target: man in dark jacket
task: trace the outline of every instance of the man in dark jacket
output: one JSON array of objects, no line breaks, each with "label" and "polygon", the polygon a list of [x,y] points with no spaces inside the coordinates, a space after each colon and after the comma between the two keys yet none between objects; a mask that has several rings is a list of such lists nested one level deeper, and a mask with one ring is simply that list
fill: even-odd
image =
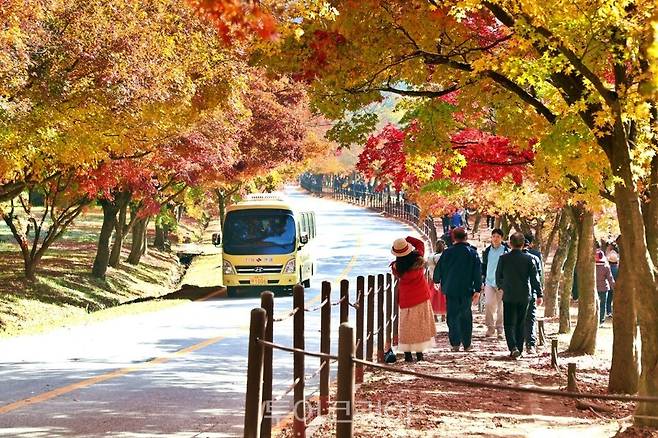
[{"label": "man in dark jacket", "polygon": [[[542,288],[533,291],[533,299],[530,300],[526,314],[525,329],[525,339],[526,353],[531,354],[536,354],[536,319],[537,305],[541,305],[543,299]],[[524,235],[525,243],[523,252],[531,256],[536,267],[540,284],[543,289],[543,261],[541,253],[536,247],[534,243],[534,239],[532,234],[529,233]]]},{"label": "man in dark jacket", "polygon": [[477,251],[467,243],[467,233],[462,227],[454,229],[452,233],[454,245],[444,251],[437,265],[434,275],[434,283],[441,283],[441,288],[446,297],[447,311],[447,321],[449,332],[449,339],[453,351],[459,351],[461,344],[466,352],[471,350],[472,330],[473,321],[471,307],[473,302],[477,300],[482,286],[481,275],[481,263]]},{"label": "man in dark jacket", "polygon": [[500,256],[496,273],[496,282],[503,291],[504,321],[505,335],[511,357],[515,359],[522,355],[524,343],[524,333],[526,314],[530,300],[533,299],[533,290],[540,290],[541,286],[538,277],[537,269],[530,255],[522,252],[525,241],[524,234],[515,232],[510,238],[511,252]]}]

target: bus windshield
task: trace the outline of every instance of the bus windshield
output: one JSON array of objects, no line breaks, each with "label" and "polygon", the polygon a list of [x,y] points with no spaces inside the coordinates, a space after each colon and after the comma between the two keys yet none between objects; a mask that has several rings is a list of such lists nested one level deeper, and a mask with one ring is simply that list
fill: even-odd
[{"label": "bus windshield", "polygon": [[287,254],[294,252],[296,232],[294,219],[291,211],[278,209],[259,209],[255,210],[237,210],[227,214],[224,225],[224,244],[223,249],[225,253],[234,255]]}]

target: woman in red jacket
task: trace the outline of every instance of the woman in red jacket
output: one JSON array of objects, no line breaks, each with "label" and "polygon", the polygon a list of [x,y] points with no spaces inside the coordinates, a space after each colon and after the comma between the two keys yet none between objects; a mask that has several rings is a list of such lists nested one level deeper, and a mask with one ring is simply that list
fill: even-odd
[{"label": "woman in red jacket", "polygon": [[433,346],[436,332],[433,313],[430,300],[431,296],[428,284],[425,275],[423,255],[424,255],[424,243],[420,240],[409,236],[404,239],[396,239],[393,244],[392,253],[397,259],[391,263],[393,274],[399,281],[399,304],[400,308],[399,321],[399,342],[398,349],[405,352],[405,362],[413,362],[412,352],[416,352],[417,360],[422,360],[424,350]]}]

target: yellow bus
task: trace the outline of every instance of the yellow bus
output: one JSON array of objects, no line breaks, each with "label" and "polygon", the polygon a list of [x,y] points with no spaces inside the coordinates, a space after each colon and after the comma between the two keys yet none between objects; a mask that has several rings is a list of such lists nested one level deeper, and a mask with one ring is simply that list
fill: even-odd
[{"label": "yellow bus", "polygon": [[215,237],[215,244],[222,243],[223,266],[223,281],[229,296],[235,296],[242,290],[271,290],[275,292],[290,292],[295,284],[302,284],[306,287],[310,287],[310,280],[315,271],[315,263],[313,251],[313,242],[316,236],[316,219],[313,211],[297,211],[281,194],[253,194],[247,196],[244,200],[228,207],[222,229],[222,239]]}]

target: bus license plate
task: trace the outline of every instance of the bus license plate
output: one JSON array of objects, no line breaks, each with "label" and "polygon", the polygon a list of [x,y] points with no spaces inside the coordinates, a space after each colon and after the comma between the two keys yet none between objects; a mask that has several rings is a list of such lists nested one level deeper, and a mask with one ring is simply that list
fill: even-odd
[{"label": "bus license plate", "polygon": [[250,280],[250,284],[255,285],[263,285],[267,284],[267,279],[263,277],[255,277]]}]

